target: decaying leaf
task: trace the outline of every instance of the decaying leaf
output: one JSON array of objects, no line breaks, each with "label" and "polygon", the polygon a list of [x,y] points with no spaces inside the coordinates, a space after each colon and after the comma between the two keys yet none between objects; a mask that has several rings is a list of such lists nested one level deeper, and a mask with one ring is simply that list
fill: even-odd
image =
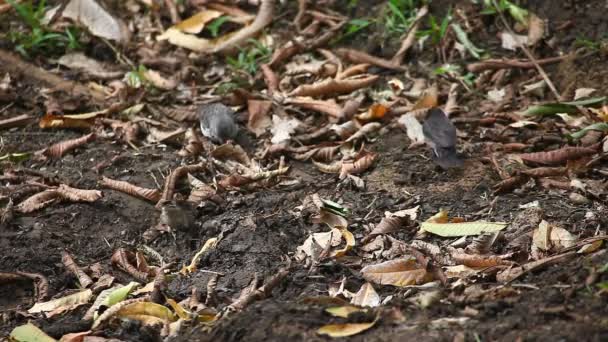
[{"label": "decaying leaf", "polygon": [[451,254],[455,262],[470,267],[478,268],[483,267],[488,267],[507,264],[511,264],[511,262],[505,261],[503,257],[499,256],[491,255],[467,254],[465,253],[455,252]]},{"label": "decaying leaf", "polygon": [[258,137],[265,133],[268,128],[272,126],[272,121],[269,115],[272,108],[272,102],[265,100],[254,100],[250,99],[247,103],[247,107],[249,115],[248,119],[247,128],[252,132]]},{"label": "decaying leaf", "polygon": [[207,251],[216,247],[219,242],[219,238],[209,238],[202,247],[193,257],[190,264],[187,266],[183,266],[179,273],[185,275],[195,272],[197,269],[199,261],[203,254]]},{"label": "decaying leaf", "polygon": [[540,152],[520,154],[519,156],[524,162],[549,165],[558,165],[572,159],[575,159],[591,155],[597,153],[596,149],[588,147],[572,147],[568,146],[559,149],[545,152]]},{"label": "decaying leaf", "polygon": [[54,316],[63,312],[72,310],[81,305],[88,303],[92,296],[92,290],[89,289],[79,292],[63,297],[59,298],[46,302],[40,303],[36,303],[33,307],[28,310],[29,313],[35,313],[46,312],[48,317]]},{"label": "decaying leaf", "polygon": [[433,280],[432,274],[418,264],[415,258],[409,257],[411,258],[405,258],[387,261],[379,264],[371,265],[364,267],[361,271],[362,276],[367,280],[371,282],[383,285],[391,285],[401,287],[411,285],[420,285]]},{"label": "decaying leaf", "polygon": [[364,311],[362,310],[365,310],[361,308],[356,306],[348,305],[342,305],[344,306],[330,307],[325,309],[326,312],[335,317],[348,318],[348,317],[351,313]]},{"label": "decaying leaf", "polygon": [[62,141],[58,143],[52,145],[44,150],[43,154],[48,157],[53,158],[60,158],[68,152],[76,148],[84,145],[94,140],[95,136],[94,132],[86,135],[79,138]]},{"label": "decaying leaf", "polygon": [[550,224],[544,220],[543,220],[535,230],[533,236],[532,254],[536,259],[540,259],[542,255],[540,251],[545,252],[553,251],[554,253],[566,248],[574,246],[578,239],[566,230],[563,228]]},{"label": "decaying leaf", "polygon": [[296,260],[302,261],[309,257],[314,261],[318,260],[323,252],[339,245],[342,238],[342,234],[340,229],[335,228],[330,231],[326,232],[314,233],[309,236],[302,245],[297,247],[295,256]]},{"label": "decaying leaf", "polygon": [[62,15],[84,25],[93,35],[122,43],[128,42],[130,36],[130,32],[124,23],[110,14],[94,0],[71,0],[63,10]]},{"label": "decaying leaf", "polygon": [[341,166],[339,178],[342,179],[346,178],[349,174],[357,174],[361,173],[365,171],[372,166],[377,156],[375,153],[367,152],[363,152],[358,155],[356,160],[352,161],[343,161]]},{"label": "decaying leaf", "polygon": [[27,323],[27,324],[16,327],[12,330],[9,337],[11,341],[20,342],[56,342],[56,340],[52,338],[45,333],[37,327],[31,323]]},{"label": "decaying leaf", "polygon": [[367,111],[359,115],[357,115],[357,119],[365,121],[378,120],[384,118],[387,113],[389,109],[385,105],[377,103],[371,105]]},{"label": "decaying leaf", "polygon": [[367,282],[362,285],[360,289],[351,300],[351,304],[361,307],[375,307],[380,305],[381,299],[377,292],[374,290],[373,285]]},{"label": "decaying leaf", "polygon": [[508,223],[496,222],[475,221],[477,222],[446,223],[441,223],[423,222],[421,225],[420,231],[432,233],[443,237],[466,236],[494,232],[501,230],[507,227]]},{"label": "decaying leaf", "polygon": [[155,203],[160,200],[161,194],[157,189],[153,189],[143,188],[124,181],[120,181],[111,179],[104,176],[100,181],[100,185],[108,188],[114,190],[122,192],[130,195],[136,197],[150,201]]},{"label": "decaying leaf", "polygon": [[418,212],[419,206],[409,209],[399,211],[394,213],[386,212],[384,217],[378,225],[370,232],[368,236],[365,240],[368,240],[372,237],[377,235],[390,233],[401,229],[411,223],[415,222]]},{"label": "decaying leaf", "polygon": [[375,325],[376,321],[368,323],[356,323],[334,324],[329,324],[322,327],[317,330],[317,333],[323,335],[327,335],[333,338],[346,337],[355,335],[369,329]]},{"label": "decaying leaf", "polygon": [[301,85],[290,93],[289,96],[293,97],[302,96],[309,96],[313,97],[324,96],[328,96],[334,94],[341,94],[350,93],[358,89],[365,88],[371,85],[377,81],[379,77],[375,75],[362,75],[358,77],[337,80],[335,79],[329,79],[310,85]]}]

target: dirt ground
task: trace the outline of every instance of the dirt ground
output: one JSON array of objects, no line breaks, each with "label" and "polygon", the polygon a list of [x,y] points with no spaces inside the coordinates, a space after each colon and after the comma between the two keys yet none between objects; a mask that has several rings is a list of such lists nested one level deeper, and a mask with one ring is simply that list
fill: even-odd
[{"label": "dirt ground", "polygon": [[[58,203],[28,214],[17,214],[0,228],[0,272],[25,272],[43,274],[48,280],[50,297],[77,289],[75,278],[62,266],[61,252],[67,250],[80,265],[100,264],[104,273],[112,274],[119,283],[127,284],[133,277],[113,267],[109,259],[121,247],[133,250],[145,243],[178,269],[189,262],[207,240],[222,234],[222,241],[200,259],[200,272],[167,280],[165,295],[179,302],[192,294],[193,287],[204,292],[214,272],[221,273],[216,288],[218,307],[229,305],[254,278],[268,279],[281,270],[311,233],[326,231],[326,225],[313,222],[311,213],[297,211],[306,197],[315,194],[350,208],[349,229],[358,241],[389,212],[420,206],[418,221],[424,221],[442,209],[467,221],[484,220],[502,222],[524,221],[532,229],[539,225],[523,206],[538,200],[542,218],[563,227],[580,239],[607,232],[605,175],[591,171],[583,176],[601,194],[584,204],[572,202],[569,190],[527,185],[517,190],[496,194],[493,187],[501,180],[487,155],[487,148],[502,127],[485,126],[455,119],[457,130],[467,133],[462,145],[466,159],[463,169],[444,171],[430,161],[430,151],[423,147],[408,149],[410,142],[403,128],[385,124],[378,138],[366,144],[366,149],[379,155],[373,167],[360,175],[366,184],[363,190],[338,179],[337,175],[322,173],[310,163],[286,158],[291,171],[281,177],[282,182],[222,193],[223,204],[208,201],[191,210],[195,224],[145,242],[142,234],[157,223],[160,211],[151,203],[99,186],[101,175],[148,188],[161,188],[165,178],[174,168],[194,161],[177,156],[180,146],[168,144],[143,144],[138,151],[112,139],[98,139],[54,161],[26,160],[18,165],[5,163],[2,169],[36,170],[50,184],[66,184],[79,189],[101,189],[104,197],[92,203]],[[381,298],[393,297],[378,310],[349,317],[348,322],[367,322],[381,316],[373,328],[349,338],[355,341],[393,341],[397,340],[446,341],[608,341],[608,302],[587,279],[595,274],[597,283],[608,281],[608,273],[592,274],[608,262],[608,254],[604,246],[601,250],[544,268],[505,284],[497,283],[492,275],[481,276],[460,285],[451,283],[440,289],[440,300],[424,309],[409,301],[425,289],[374,285]],[[322,341],[330,339],[315,332],[325,324],[346,322],[325,312],[325,306],[306,303],[306,298],[327,294],[330,286],[346,279],[346,288],[354,293],[366,282],[359,271],[366,264],[352,252],[343,260],[328,259],[311,268],[296,264],[268,296],[210,326],[186,323],[175,341]],[[529,1],[519,3],[547,20],[552,42],[535,49],[538,58],[553,56],[576,49],[576,38],[603,40],[608,24],[605,1]],[[22,281],[0,285],[0,336],[7,336],[14,327],[30,321],[55,339],[67,333],[89,330],[88,324],[80,320],[88,306],[48,318],[25,312],[36,301],[32,282]],[[558,88],[571,97],[576,88],[593,87],[602,95],[608,90],[608,63],[602,52],[595,55],[544,67]],[[80,137],[82,132],[64,129],[50,130],[33,125],[1,132],[1,154],[39,150],[59,141]],[[96,335],[128,341],[161,341],[156,328],[143,328],[133,321],[105,328]],[[24,86],[14,105],[1,113],[0,119],[24,113],[43,114],[45,101],[36,95],[35,87]],[[400,41],[374,47],[375,35],[368,32],[342,44],[390,56]],[[483,113],[484,94],[465,94],[459,101],[464,113],[456,117],[480,118]],[[486,30],[472,35],[473,41],[492,51],[501,46],[489,22]],[[347,15],[381,10],[382,1],[369,1]],[[514,71],[511,81],[514,85],[537,75],[534,70]],[[395,238],[407,242],[415,238],[416,228],[390,233]],[[415,61],[437,65],[436,54],[425,52],[412,57]],[[460,1],[432,1],[430,13],[444,13],[446,6]],[[458,239],[427,236],[424,240],[444,247]],[[94,166],[120,155],[124,156],[98,174]],[[520,142],[540,133],[523,130],[510,137]],[[422,76],[427,71],[412,64],[412,76]],[[282,21],[294,15],[294,6],[286,6]],[[187,197],[188,185],[179,183],[176,191]],[[212,172],[201,172],[201,178],[212,180]],[[504,242],[496,252],[508,252]],[[511,110],[526,108],[514,103]],[[45,64],[41,57],[33,62]]]}]

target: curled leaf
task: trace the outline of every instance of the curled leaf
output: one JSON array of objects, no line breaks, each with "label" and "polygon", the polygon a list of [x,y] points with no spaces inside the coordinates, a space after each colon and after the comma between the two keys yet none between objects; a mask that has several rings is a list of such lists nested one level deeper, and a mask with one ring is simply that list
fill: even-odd
[{"label": "curled leaf", "polygon": [[362,276],[368,281],[383,285],[391,285],[401,287],[411,285],[418,285],[426,283],[432,280],[433,276],[427,270],[417,263],[416,258],[401,258],[403,259],[392,260],[381,263],[364,267],[361,271]]},{"label": "curled leaf", "polygon": [[549,165],[555,165],[563,163],[569,160],[591,155],[597,153],[596,149],[588,147],[572,147],[568,146],[559,149],[545,152],[525,153],[517,156],[525,162]]},{"label": "curled leaf", "polygon": [[477,222],[447,223],[440,223],[422,222],[420,230],[422,231],[432,233],[444,237],[464,236],[475,235],[494,232],[501,230],[507,227],[508,223],[496,222],[475,221]]},{"label": "curled leaf", "polygon": [[160,192],[156,189],[150,189],[137,186],[132,184],[125,181],[120,181],[111,179],[104,176],[100,181],[101,185],[108,188],[125,193],[132,196],[147,200],[151,202],[158,202],[161,196]]},{"label": "curled leaf", "polygon": [[379,77],[375,75],[364,75],[360,77],[337,80],[335,79],[328,79],[312,85],[304,85],[300,86],[290,93],[289,96],[309,96],[313,97],[320,96],[328,96],[334,94],[341,94],[350,93],[358,89],[365,88],[371,85],[377,81]]},{"label": "curled leaf", "polygon": [[342,179],[346,178],[347,175],[353,174],[357,174],[361,173],[365,171],[372,166],[375,160],[377,155],[374,153],[365,153],[359,157],[353,162],[342,162],[339,178]]},{"label": "curled leaf", "polygon": [[90,142],[95,139],[95,133],[91,133],[86,135],[79,138],[67,140],[54,144],[49,147],[44,151],[44,155],[51,158],[59,158],[68,152],[76,148],[84,145]]}]

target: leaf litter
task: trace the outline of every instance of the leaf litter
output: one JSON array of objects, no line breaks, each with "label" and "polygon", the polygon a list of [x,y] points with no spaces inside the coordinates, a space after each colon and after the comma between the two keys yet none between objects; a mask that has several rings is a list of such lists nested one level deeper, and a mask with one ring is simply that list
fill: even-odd
[{"label": "leaf litter", "polygon": [[[252,332],[274,322],[300,334],[394,338],[390,324],[428,338],[423,326],[446,338],[453,337],[442,326],[471,327],[485,339],[522,336],[523,330],[495,331],[484,322],[493,303],[506,303],[512,310],[499,318],[523,323],[529,329],[542,325],[561,325],[557,320],[521,319],[536,310],[535,289],[591,288],[590,297],[602,299],[606,273],[598,271],[606,262],[602,211],[605,205],[606,96],[595,82],[568,83],[552,66],[567,67],[568,59],[594,58],[594,51],[555,57],[555,43],[563,47],[560,30],[546,30],[553,20],[510,2],[457,3],[447,15],[415,2],[409,10],[399,1],[355,5],[387,18],[366,23],[382,34],[395,38],[392,57],[382,49],[364,49],[356,25],[368,20],[339,14],[331,0],[322,6],[303,0],[295,4],[264,0],[256,2],[136,2],[106,6],[94,1],[70,1],[46,14],[45,28],[57,33],[78,27],[83,32],[58,59],[41,56],[33,60],[2,52],[0,92],[1,168],[0,206],[3,247],[18,236],[1,282],[8,292],[25,282],[34,289],[29,298],[11,298],[11,313],[28,312],[33,324],[18,315],[6,316],[11,329],[1,331],[17,340],[61,338],[59,317],[79,320],[78,306],[89,305],[85,325],[63,338],[129,336],[119,322],[136,321],[157,336],[190,338],[199,323],[206,331],[195,339],[225,339],[237,323]],[[420,149],[429,140],[422,127],[430,111],[440,106],[455,126],[459,152],[466,160],[463,170],[439,170],[432,161],[437,148]],[[197,106],[218,101],[232,107],[239,134],[219,146],[199,133]],[[535,201],[545,211],[538,221],[526,220],[523,204]],[[487,25],[476,12],[505,24],[499,35],[487,35]],[[60,259],[67,277],[45,279],[54,258]],[[325,310],[302,307],[296,299],[330,295],[331,301],[311,301]],[[572,316],[593,312],[586,298],[581,308],[565,307]],[[315,319],[294,326],[292,312]],[[25,56],[32,51],[22,42],[14,48]],[[267,314],[251,316],[253,302]],[[273,318],[272,305],[280,305],[282,314]],[[510,51],[494,51],[488,40]],[[43,69],[55,63],[63,66],[53,72]],[[11,3],[10,14],[25,13]],[[569,89],[555,97],[554,86]],[[42,273],[24,273],[19,265]],[[50,284],[54,300],[45,298]],[[460,216],[449,219],[447,209]]]}]

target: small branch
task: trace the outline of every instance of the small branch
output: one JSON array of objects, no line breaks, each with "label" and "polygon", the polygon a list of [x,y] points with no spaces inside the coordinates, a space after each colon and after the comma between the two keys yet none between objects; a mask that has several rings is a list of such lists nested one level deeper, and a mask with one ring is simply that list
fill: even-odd
[{"label": "small branch", "polygon": [[395,65],[401,65],[404,57],[407,52],[411,46],[415,43],[416,39],[416,35],[420,22],[428,13],[428,6],[422,6],[418,11],[415,19],[411,25],[399,49],[390,62]]},{"label": "small branch", "polygon": [[[517,40],[516,41],[519,46],[534,65],[549,87],[558,101],[562,100],[561,96],[547,74],[538,63],[533,55],[521,41]],[[500,18],[508,32],[514,37],[516,36],[514,32],[509,25],[502,11],[495,0],[492,0],[494,6],[498,13]]]},{"label": "small branch", "polygon": [[[469,64],[467,66],[467,70],[474,73],[481,72],[487,70],[496,70],[512,68],[527,69],[531,69],[537,67],[533,62],[529,60],[513,59],[488,59],[483,61]],[[537,65],[545,65],[557,63],[567,59],[570,55],[566,55],[562,56],[552,57],[536,60]]]}]

